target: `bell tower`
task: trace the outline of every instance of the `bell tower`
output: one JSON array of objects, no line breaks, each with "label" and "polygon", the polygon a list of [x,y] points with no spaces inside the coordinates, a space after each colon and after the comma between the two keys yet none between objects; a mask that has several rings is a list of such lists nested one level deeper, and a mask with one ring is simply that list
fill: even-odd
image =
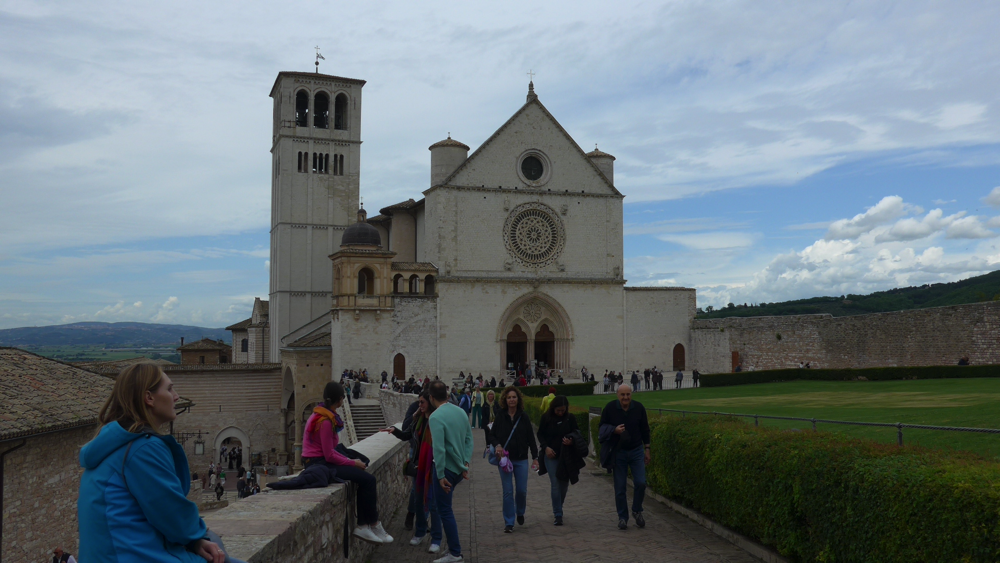
[{"label": "bell tower", "polygon": [[270,92],[273,103],[271,235],[270,246],[270,316],[272,361],[280,361],[280,348],[287,344],[283,339],[297,329],[329,314],[333,281],[329,256],[340,249],[342,232],[354,222],[359,203],[362,89],[366,81],[311,72],[280,72]]}]

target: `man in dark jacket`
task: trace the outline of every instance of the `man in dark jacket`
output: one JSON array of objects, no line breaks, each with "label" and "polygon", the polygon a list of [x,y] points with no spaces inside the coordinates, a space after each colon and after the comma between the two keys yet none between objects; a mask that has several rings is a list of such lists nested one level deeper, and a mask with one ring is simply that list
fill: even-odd
[{"label": "man in dark jacket", "polygon": [[634,489],[632,513],[638,527],[642,528],[646,525],[642,513],[642,504],[646,486],[645,466],[650,460],[650,430],[646,412],[642,404],[631,399],[631,388],[627,385],[622,385],[618,388],[617,399],[608,403],[602,412],[599,430],[601,445],[601,462],[604,467],[609,467],[613,470],[616,508],[619,518],[618,528],[622,530],[626,530],[629,516],[627,498],[627,478],[631,469]]}]

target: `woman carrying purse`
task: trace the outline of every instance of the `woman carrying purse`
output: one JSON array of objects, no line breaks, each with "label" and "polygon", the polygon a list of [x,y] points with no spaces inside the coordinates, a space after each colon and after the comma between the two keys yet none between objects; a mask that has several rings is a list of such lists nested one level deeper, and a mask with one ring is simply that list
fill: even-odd
[{"label": "woman carrying purse", "polygon": [[500,458],[507,456],[512,466],[512,472],[505,471],[502,462],[498,467],[503,489],[503,513],[505,524],[504,533],[513,533],[515,516],[518,524],[523,525],[526,506],[527,484],[529,463],[528,456],[530,450],[532,471],[538,468],[538,450],[530,421],[523,411],[523,398],[517,387],[508,387],[502,392],[500,403],[507,408],[498,413],[490,431],[489,442],[494,448],[496,456]]}]

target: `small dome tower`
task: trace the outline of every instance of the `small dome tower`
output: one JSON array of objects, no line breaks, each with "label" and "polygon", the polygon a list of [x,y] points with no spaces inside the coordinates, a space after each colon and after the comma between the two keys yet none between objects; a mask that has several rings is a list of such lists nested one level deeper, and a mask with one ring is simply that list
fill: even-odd
[{"label": "small dome tower", "polygon": [[381,248],[381,238],[377,228],[368,223],[366,212],[362,206],[357,214],[358,222],[346,228],[342,236],[341,248],[348,247],[368,247]]},{"label": "small dome tower", "polygon": [[586,155],[598,168],[605,176],[612,185],[614,185],[614,180],[613,176],[614,172],[614,161],[617,159],[612,155],[599,150],[595,143],[595,149]]},{"label": "small dome tower", "polygon": [[430,146],[431,156],[431,186],[441,185],[468,157],[468,151],[471,149],[466,145],[451,138],[449,133],[448,138],[438,142]]}]

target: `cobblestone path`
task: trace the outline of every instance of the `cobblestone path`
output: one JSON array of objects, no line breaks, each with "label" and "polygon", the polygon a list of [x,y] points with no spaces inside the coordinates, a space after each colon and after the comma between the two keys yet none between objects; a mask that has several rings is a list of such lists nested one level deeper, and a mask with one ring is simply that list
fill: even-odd
[{"label": "cobblestone path", "polygon": [[[551,509],[549,479],[530,472],[525,525],[516,527],[513,534],[503,534],[502,491],[497,469],[480,457],[485,444],[483,431],[475,430],[476,448],[469,480],[459,484],[455,494],[454,503],[465,561],[476,563],[565,562],[569,563],[617,562],[760,563],[754,557],[704,528],[647,497],[644,503],[645,529],[638,529],[631,520],[626,531],[618,530],[611,477],[590,474],[590,467],[582,471],[579,483],[570,487],[564,507],[564,526],[554,526]],[[387,531],[396,538],[392,544],[380,546],[371,558],[371,562],[413,562],[428,563],[448,552],[445,538],[440,555],[427,554],[428,538],[418,547],[408,545],[413,534],[403,528],[406,511],[405,505],[386,523]]]}]

